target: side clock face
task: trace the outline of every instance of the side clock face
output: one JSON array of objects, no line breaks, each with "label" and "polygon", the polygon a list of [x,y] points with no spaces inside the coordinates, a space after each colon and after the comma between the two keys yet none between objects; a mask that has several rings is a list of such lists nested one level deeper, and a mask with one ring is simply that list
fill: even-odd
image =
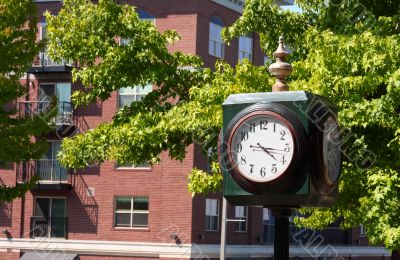
[{"label": "side clock face", "polygon": [[324,172],[325,180],[328,185],[331,185],[337,181],[339,177],[341,171],[342,157],[342,153],[340,149],[341,140],[340,139],[340,131],[336,119],[330,115],[323,124],[322,144],[322,148],[324,168]]},{"label": "side clock face", "polygon": [[253,182],[262,183],[273,181],[285,173],[294,158],[295,142],[293,130],[282,116],[276,113],[268,111],[260,111],[251,113],[239,120],[233,128],[228,143],[228,149],[232,163],[236,166],[236,171],[244,178]]}]

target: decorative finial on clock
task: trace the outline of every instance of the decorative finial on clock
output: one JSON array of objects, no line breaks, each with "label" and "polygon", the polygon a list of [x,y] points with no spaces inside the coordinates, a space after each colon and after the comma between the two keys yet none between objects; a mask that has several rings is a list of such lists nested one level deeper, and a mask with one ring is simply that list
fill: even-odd
[{"label": "decorative finial on clock", "polygon": [[269,68],[270,73],[276,77],[276,81],[275,83],[272,87],[272,92],[275,92],[288,91],[290,86],[286,85],[286,77],[290,75],[292,71],[292,67],[290,63],[285,62],[286,58],[291,52],[287,49],[286,48],[284,41],[284,37],[280,35],[279,40],[279,44],[277,50],[273,53],[275,58],[276,58],[276,62],[271,64]]}]

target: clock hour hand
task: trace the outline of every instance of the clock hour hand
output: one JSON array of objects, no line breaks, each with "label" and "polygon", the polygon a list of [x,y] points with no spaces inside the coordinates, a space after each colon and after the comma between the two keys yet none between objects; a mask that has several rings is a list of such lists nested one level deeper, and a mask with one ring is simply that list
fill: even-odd
[{"label": "clock hour hand", "polygon": [[268,149],[264,147],[259,143],[257,143],[258,147],[256,146],[254,146],[250,145],[250,148],[260,148],[264,151],[276,161],[277,161],[277,160],[274,155],[273,155],[267,150]]}]

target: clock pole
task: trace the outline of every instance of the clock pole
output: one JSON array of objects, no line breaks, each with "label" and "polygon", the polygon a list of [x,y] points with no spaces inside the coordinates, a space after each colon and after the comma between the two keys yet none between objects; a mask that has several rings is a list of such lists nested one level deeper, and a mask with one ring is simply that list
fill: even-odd
[{"label": "clock pole", "polygon": [[[274,247],[274,260],[289,260],[289,218],[293,211],[289,208],[275,208],[271,209],[275,220]],[[278,47],[274,54],[275,59],[276,57],[276,62],[270,65],[269,68],[270,73],[276,77],[276,81],[272,88],[272,92],[277,92],[288,91],[289,87],[286,83],[286,77],[290,75],[292,71],[292,67],[290,63],[285,62],[286,58],[290,53],[290,51],[286,49],[283,36],[279,37]]]}]

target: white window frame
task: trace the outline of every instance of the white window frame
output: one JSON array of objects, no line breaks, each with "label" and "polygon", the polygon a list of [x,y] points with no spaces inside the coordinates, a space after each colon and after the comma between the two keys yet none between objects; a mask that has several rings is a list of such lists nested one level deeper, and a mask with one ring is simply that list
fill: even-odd
[{"label": "white window frame", "polygon": [[[143,196],[115,196],[114,203],[115,203],[114,210],[114,228],[131,229],[148,229],[149,225],[149,206],[150,202],[149,197]],[[117,213],[130,214],[130,225],[129,227],[123,226],[117,226]],[[131,202],[131,206],[130,210],[117,210],[117,199],[120,198],[130,198]],[[148,206],[148,210],[135,210],[134,207],[134,199],[136,198],[146,198],[147,200]],[[148,221],[147,225],[133,225],[133,217],[135,213],[138,214],[147,214],[147,221]]]},{"label": "white window frame", "polygon": [[[133,101],[131,102],[137,101],[141,101],[137,99],[139,98],[137,97],[141,97],[143,98],[154,89],[152,84],[149,84],[145,86],[141,86],[125,87],[124,89],[128,88],[132,88],[134,90],[131,92],[125,93],[121,93],[120,89],[119,91],[118,89],[118,109],[124,108],[121,105],[121,96],[129,96],[133,97]],[[143,89],[151,85],[152,89],[150,90],[151,91],[139,93],[139,88]]]},{"label": "white window frame", "polygon": [[[246,206],[235,206],[235,219],[238,220],[243,220],[235,222],[235,232],[247,232],[248,228],[248,207]],[[241,225],[242,227],[243,222],[245,222],[245,229],[243,230],[241,230]],[[242,213],[244,214],[240,216],[239,217],[238,212],[240,211]],[[241,209],[243,210],[239,210],[240,209]]]},{"label": "white window frame", "polygon": [[[250,36],[240,36],[239,39],[239,49],[238,53],[239,61],[241,61],[245,58],[246,58],[250,61],[253,61],[253,38]],[[248,45],[250,45],[250,47],[248,50]]]},{"label": "white window frame", "polygon": [[119,166],[117,162],[115,165],[116,169],[119,170],[123,170],[140,169],[151,169],[151,167],[149,163],[148,162],[144,162],[143,164],[147,164],[147,166],[143,166],[141,165],[137,166],[134,164],[127,165],[123,165]]},{"label": "white window frame", "polygon": [[[205,226],[205,231],[219,231],[219,211],[220,213],[219,206],[219,199],[212,199],[206,198],[205,205],[206,206],[205,211],[205,222],[208,217],[216,217],[217,221],[217,228],[215,229],[211,229],[210,226]],[[208,206],[212,207],[214,201],[215,203],[216,201],[216,210],[215,208],[216,214],[211,214],[213,213],[208,214],[207,212],[208,210]],[[212,208],[211,211],[213,211]],[[208,222],[211,223],[211,221]],[[206,221],[205,223],[207,223]]]},{"label": "white window frame", "polygon": [[[211,21],[209,23],[209,51],[209,55],[217,57],[222,59],[223,57],[224,59],[225,49],[225,45],[223,41],[221,36],[221,32],[224,27]],[[218,36],[214,37],[214,35],[212,35],[212,28],[214,25],[216,30],[217,28],[219,32]],[[221,53],[217,53],[217,45],[219,45],[221,49]],[[213,48],[210,48],[210,46],[213,46]]]}]

